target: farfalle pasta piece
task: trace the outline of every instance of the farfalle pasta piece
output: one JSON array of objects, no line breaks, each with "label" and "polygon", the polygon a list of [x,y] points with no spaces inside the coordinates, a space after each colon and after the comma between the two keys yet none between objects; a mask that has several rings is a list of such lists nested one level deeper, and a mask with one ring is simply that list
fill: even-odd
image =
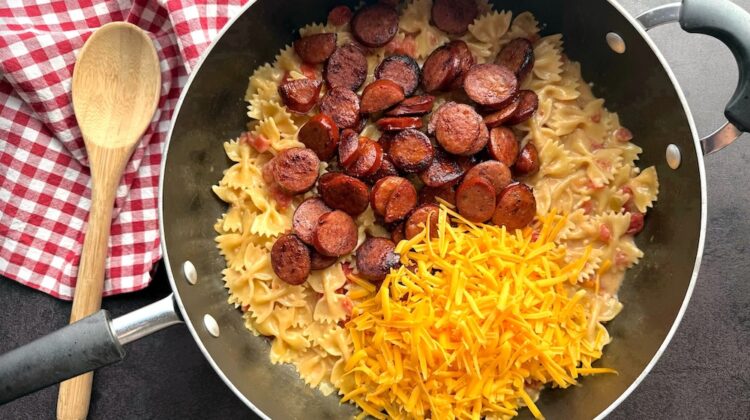
[{"label": "farfalle pasta piece", "polygon": [[249,102],[256,94],[268,100],[271,100],[278,97],[277,88],[283,77],[283,71],[280,71],[277,67],[266,64],[256,69],[249,79],[249,83],[245,95],[245,100]]},{"label": "farfalle pasta piece", "polygon": [[656,201],[659,188],[659,183],[655,167],[652,166],[643,170],[640,174],[630,180],[627,185],[632,190],[634,203],[639,212],[645,213],[649,207],[652,207],[654,202]]},{"label": "farfalle pasta piece", "polygon": [[516,16],[513,20],[509,29],[502,38],[501,42],[506,43],[513,39],[521,37],[533,40],[538,36],[539,30],[538,22],[531,12],[523,12]]},{"label": "farfalle pasta piece", "polygon": [[562,79],[561,74],[563,70],[562,54],[560,49],[556,45],[561,42],[562,35],[557,34],[542,38],[536,44],[534,48],[535,61],[533,69],[534,76],[538,79],[553,83],[558,82]]},{"label": "farfalle pasta piece", "polygon": [[284,72],[289,72],[294,71],[301,72],[300,68],[301,64],[301,60],[294,50],[294,49],[291,45],[287,45],[275,58],[274,67]]},{"label": "farfalle pasta piece", "polygon": [[468,34],[464,36],[464,40],[469,43],[475,40],[487,46],[486,50],[482,51],[471,50],[477,57],[492,58],[484,61],[494,61],[494,57],[499,53],[501,46],[501,39],[509,29],[511,21],[512,14],[506,11],[500,12],[493,11],[478,17],[468,28]]}]

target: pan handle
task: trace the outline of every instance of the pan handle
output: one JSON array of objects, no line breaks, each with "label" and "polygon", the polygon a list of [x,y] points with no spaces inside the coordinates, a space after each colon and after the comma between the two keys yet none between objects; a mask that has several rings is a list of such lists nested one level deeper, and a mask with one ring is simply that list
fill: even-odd
[{"label": "pan handle", "polygon": [[125,356],[124,345],[169,326],[182,322],[175,305],[174,296],[170,295],[163,299],[147,306],[112,320],[107,310],[102,310],[52,333],[0,356],[0,405],[22,396],[86,372],[121,361]]},{"label": "pan handle", "polygon": [[750,132],[750,13],[728,0],[683,0],[682,3],[671,3],[648,10],[635,18],[647,30],[666,23],[679,22],[683,30],[692,33],[701,33],[714,37],[727,45],[735,57],[739,70],[739,83],[732,97],[725,108],[725,115],[728,121],[719,129],[701,140],[704,154],[708,155],[725,147],[734,141],[744,132]]}]

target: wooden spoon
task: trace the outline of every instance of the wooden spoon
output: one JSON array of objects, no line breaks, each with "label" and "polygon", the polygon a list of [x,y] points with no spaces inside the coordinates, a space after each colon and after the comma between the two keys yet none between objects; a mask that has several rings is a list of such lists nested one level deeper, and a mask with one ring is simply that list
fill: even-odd
[{"label": "wooden spoon", "polygon": [[[160,95],[161,77],[158,57],[152,42],[146,34],[136,26],[123,22],[105,24],[89,38],[80,52],[73,72],[72,97],[75,114],[83,136],[90,163],[92,186],[91,208],[78,273],[70,321],[74,322],[98,310],[101,303],[112,214],[117,188],[125,168],[139,140],[153,117]],[[58,400],[57,418],[61,420],[82,420],[87,418],[93,373],[89,372],[61,383]]]}]

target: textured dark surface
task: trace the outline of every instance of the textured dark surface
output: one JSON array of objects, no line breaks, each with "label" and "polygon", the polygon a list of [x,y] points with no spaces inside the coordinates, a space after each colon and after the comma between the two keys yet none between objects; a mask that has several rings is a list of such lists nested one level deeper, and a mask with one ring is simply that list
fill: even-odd
[{"label": "textured dark surface", "polygon": [[[750,136],[746,136],[721,152],[706,159],[709,216],[704,259],[692,300],[672,342],[650,374],[634,392],[610,417],[616,419],[635,418],[750,419],[750,259],[745,257],[750,243],[750,196],[745,185],[750,181]],[[224,385],[205,361],[184,327],[175,326],[127,346],[128,354],[124,362],[98,371],[95,377],[90,419],[198,419],[251,418],[252,414]],[[735,89],[737,74],[731,54],[719,42],[703,36],[686,34],[673,25],[653,30],[653,37],[670,63],[685,92],[700,133],[704,136],[721,123],[724,104]],[[64,325],[69,314],[69,304],[0,278],[0,352],[4,352]],[[57,388],[53,387],[0,407],[0,419],[54,419]],[[143,292],[105,299],[104,306],[115,317],[145,305],[169,293],[169,287],[163,276]],[[623,0],[622,4],[634,14],[667,1],[661,0]],[[743,8],[750,10],[750,0],[737,0]],[[555,418],[554,413],[546,413],[549,418]]]}]

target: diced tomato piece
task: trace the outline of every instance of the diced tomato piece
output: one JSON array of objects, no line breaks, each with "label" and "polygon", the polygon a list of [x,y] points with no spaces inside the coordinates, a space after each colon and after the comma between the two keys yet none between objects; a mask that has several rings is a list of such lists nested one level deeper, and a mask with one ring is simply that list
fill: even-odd
[{"label": "diced tomato piece", "polygon": [[345,311],[347,315],[347,317],[351,317],[351,316],[353,312],[353,302],[347,297],[345,297],[342,301],[342,306]]},{"label": "diced tomato piece", "polygon": [[619,127],[614,133],[614,135],[617,140],[621,142],[627,142],[633,139],[633,135],[631,131],[628,129],[624,127]]},{"label": "diced tomato piece", "polygon": [[629,227],[626,233],[628,234],[635,235],[639,233],[643,230],[644,226],[644,214],[639,212],[631,213],[631,217]]},{"label": "diced tomato piece", "polygon": [[257,135],[250,132],[243,132],[240,136],[240,142],[244,142],[252,147],[260,153],[266,152],[270,147],[270,140],[261,135]]},{"label": "diced tomato piece", "polygon": [[407,35],[402,39],[395,38],[385,45],[384,49],[387,54],[392,54],[407,55],[411,57],[416,57],[416,49],[417,47],[415,38],[411,35]]},{"label": "diced tomato piece", "polygon": [[600,225],[599,234],[599,240],[603,242],[608,243],[611,239],[611,231],[607,225],[606,224],[602,224]]}]

